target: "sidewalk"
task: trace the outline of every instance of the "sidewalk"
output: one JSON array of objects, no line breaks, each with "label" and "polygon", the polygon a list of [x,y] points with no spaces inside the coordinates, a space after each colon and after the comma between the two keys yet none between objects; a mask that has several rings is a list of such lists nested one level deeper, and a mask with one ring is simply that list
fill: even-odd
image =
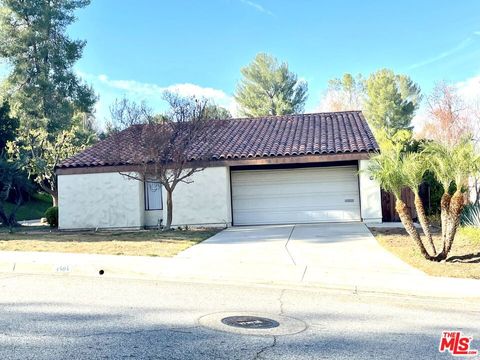
[{"label": "sidewalk", "polygon": [[0,252],[0,273],[35,274],[49,274],[83,276],[98,276],[159,280],[263,284],[302,287],[317,287],[347,290],[357,292],[373,292],[420,296],[448,298],[480,299],[480,280],[431,277],[420,272],[413,274],[396,273],[392,272],[386,274],[376,271],[351,271],[351,269],[326,266],[271,264],[263,264],[248,262],[237,263],[217,261],[200,262],[178,257],[172,258],[80,254],[28,252]]},{"label": "sidewalk", "polygon": [[47,223],[43,223],[42,224],[41,219],[35,219],[33,220],[23,220],[18,222],[23,226],[28,226],[32,227],[45,226],[45,227],[49,225]]}]

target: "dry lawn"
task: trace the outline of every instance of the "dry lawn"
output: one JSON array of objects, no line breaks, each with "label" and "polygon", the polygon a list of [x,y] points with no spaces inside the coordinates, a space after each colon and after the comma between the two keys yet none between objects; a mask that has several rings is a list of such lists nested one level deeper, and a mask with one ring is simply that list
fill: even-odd
[{"label": "dry lawn", "polygon": [[118,255],[147,256],[155,256],[170,257],[216,234],[220,230],[212,229],[190,230],[186,231],[180,230],[161,232],[154,230],[94,232],[85,231],[79,232],[67,232],[51,231],[44,229],[26,230],[22,229],[11,233],[5,230],[0,231],[0,251],[29,251],[52,252],[84,253]]},{"label": "dry lawn", "polygon": [[[459,229],[447,261],[439,263],[425,260],[421,255],[412,239],[408,235],[404,229],[394,229],[372,228],[371,230],[380,244],[407,263],[421,270],[430,275],[451,277],[480,279],[480,228],[466,228]],[[438,232],[435,235],[435,246],[440,249],[440,238]],[[431,249],[426,245],[429,250]]]}]

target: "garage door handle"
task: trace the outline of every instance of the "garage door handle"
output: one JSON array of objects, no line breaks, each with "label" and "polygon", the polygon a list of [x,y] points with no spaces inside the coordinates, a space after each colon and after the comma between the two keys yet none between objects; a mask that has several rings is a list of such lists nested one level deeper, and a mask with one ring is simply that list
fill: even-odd
[{"label": "garage door handle", "polygon": [[345,202],[348,203],[353,203],[354,201],[354,199],[345,199]]}]

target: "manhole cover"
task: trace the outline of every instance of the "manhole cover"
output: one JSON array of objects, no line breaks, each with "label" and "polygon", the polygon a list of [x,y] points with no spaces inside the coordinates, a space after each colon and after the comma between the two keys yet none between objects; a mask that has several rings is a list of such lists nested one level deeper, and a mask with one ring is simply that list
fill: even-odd
[{"label": "manhole cover", "polygon": [[229,326],[247,329],[269,329],[277,327],[280,325],[277,321],[268,318],[253,316],[230,316],[222,319],[221,320],[222,323]]},{"label": "manhole cover", "polygon": [[287,316],[269,313],[260,313],[235,311],[237,312],[218,312],[202,316],[198,320],[199,325],[212,329],[236,334],[262,336],[278,336],[296,334],[306,329],[306,325],[303,321]]}]

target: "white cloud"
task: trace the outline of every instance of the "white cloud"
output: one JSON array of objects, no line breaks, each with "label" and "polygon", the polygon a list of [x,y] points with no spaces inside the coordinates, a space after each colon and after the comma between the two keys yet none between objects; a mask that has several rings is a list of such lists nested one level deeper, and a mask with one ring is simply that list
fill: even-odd
[{"label": "white cloud", "polygon": [[427,109],[426,109],[425,105],[422,105],[417,111],[415,115],[412,120],[411,124],[414,128],[414,132],[417,133],[421,132],[428,119]]},{"label": "white cloud", "polygon": [[221,101],[230,100],[230,96],[221,90],[216,89],[208,87],[202,87],[194,84],[188,83],[181,84],[177,84],[173,85],[167,87],[166,90],[178,93],[183,96],[201,96],[207,98],[216,99],[217,101]]},{"label": "white cloud", "polygon": [[275,16],[275,14],[261,5],[255,2],[247,0],[240,0],[242,3],[247,5],[253,8],[259,12],[264,13],[270,16]]},{"label": "white cloud", "polygon": [[156,84],[139,82],[134,80],[111,80],[104,74],[98,75],[98,80],[102,83],[110,87],[149,98],[153,96],[161,96],[166,91],[170,91],[175,92],[182,96],[192,96],[203,97],[214,101],[219,104],[230,104],[234,99],[221,90],[208,87],[204,87],[190,83],[175,84],[164,87]]},{"label": "white cloud", "polygon": [[456,87],[458,88],[459,93],[466,101],[471,102],[476,101],[480,101],[480,75],[479,75],[469,78],[464,81],[456,83]]},{"label": "white cloud", "polygon": [[472,128],[474,132],[474,135],[477,140],[477,142],[480,135],[480,125],[478,121],[480,114],[480,75],[478,75],[465,80],[456,84],[459,93],[468,105],[468,112],[473,112],[473,114],[470,114],[472,121]]},{"label": "white cloud", "polygon": [[236,103],[233,97],[229,95],[222,90],[209,87],[204,87],[190,83],[183,83],[164,86],[152,83],[146,83],[133,80],[111,79],[106,74],[94,75],[77,71],[77,74],[89,83],[93,85],[94,89],[100,96],[96,109],[97,118],[102,122],[109,117],[109,105],[118,97],[126,96],[136,101],[144,101],[156,111],[160,112],[166,110],[166,104],[162,97],[163,93],[167,91],[175,92],[182,96],[194,96],[206,98],[227,109],[235,116],[237,113]]}]

